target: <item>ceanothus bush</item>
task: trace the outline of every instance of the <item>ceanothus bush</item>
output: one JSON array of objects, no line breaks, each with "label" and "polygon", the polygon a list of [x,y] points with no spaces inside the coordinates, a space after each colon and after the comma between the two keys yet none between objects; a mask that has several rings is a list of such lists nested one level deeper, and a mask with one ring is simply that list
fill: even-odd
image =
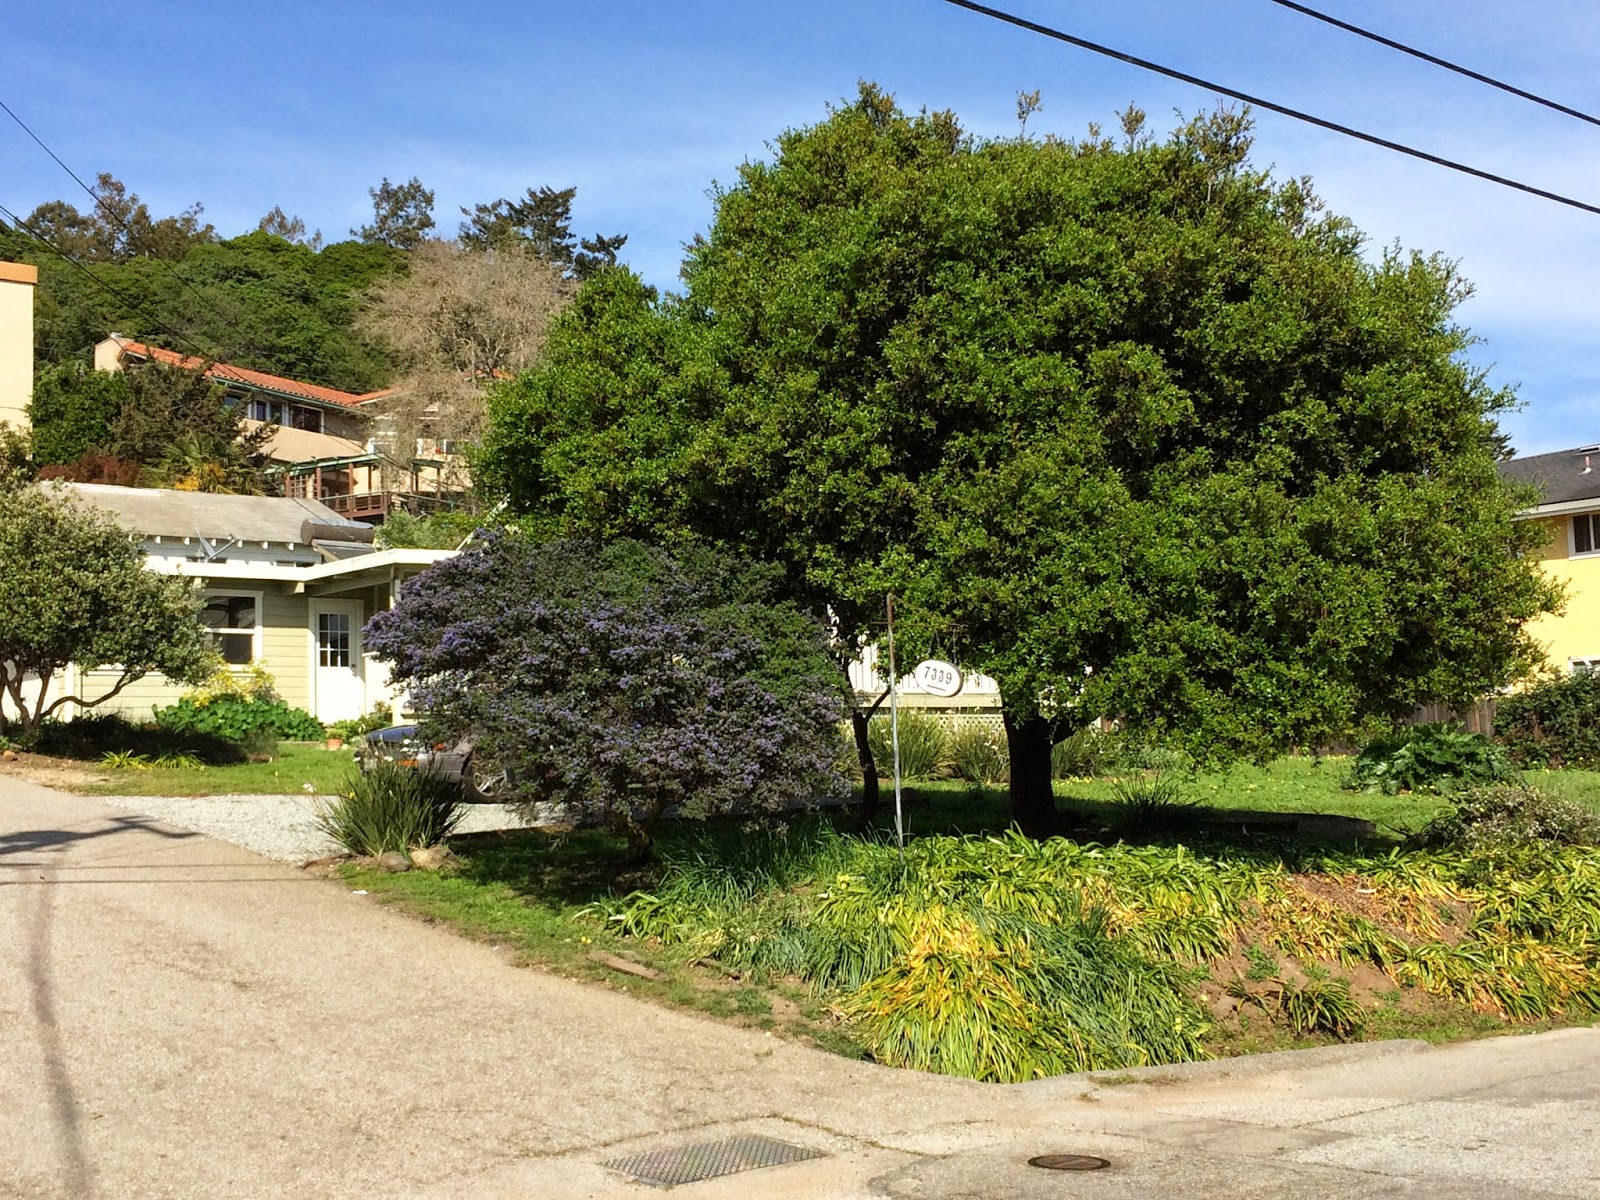
[{"label": "ceanothus bush", "polygon": [[394,609],[373,618],[365,633],[369,651],[390,664],[394,682],[410,688],[429,739],[472,738],[475,758],[509,774],[512,803],[559,802],[584,820],[625,834],[636,854],[647,853],[652,826],[670,806],[690,817],[779,810],[810,801],[841,784],[835,765],[846,698],[820,622],[772,598],[773,571],[699,547],[673,553],[638,542],[537,541],[500,532],[407,582]]}]

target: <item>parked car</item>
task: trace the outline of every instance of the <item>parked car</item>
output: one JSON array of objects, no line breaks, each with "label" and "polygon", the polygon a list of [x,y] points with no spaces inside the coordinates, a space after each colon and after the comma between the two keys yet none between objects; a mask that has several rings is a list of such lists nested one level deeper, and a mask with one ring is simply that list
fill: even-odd
[{"label": "parked car", "polygon": [[419,725],[401,724],[375,730],[367,734],[357,752],[358,767],[364,771],[372,770],[379,762],[390,761],[404,767],[432,770],[446,777],[461,780],[466,800],[476,802],[499,802],[507,790],[505,772],[478,772],[474,767],[472,741],[466,738],[453,745],[438,743],[430,746],[421,739]]}]

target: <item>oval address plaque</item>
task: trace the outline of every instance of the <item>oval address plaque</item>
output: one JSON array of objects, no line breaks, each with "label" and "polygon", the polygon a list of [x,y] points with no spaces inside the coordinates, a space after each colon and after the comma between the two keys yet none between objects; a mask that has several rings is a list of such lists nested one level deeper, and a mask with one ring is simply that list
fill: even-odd
[{"label": "oval address plaque", "polygon": [[950,663],[934,659],[928,659],[918,664],[914,672],[914,678],[921,689],[928,694],[940,697],[953,697],[961,691],[964,681],[961,671]]}]

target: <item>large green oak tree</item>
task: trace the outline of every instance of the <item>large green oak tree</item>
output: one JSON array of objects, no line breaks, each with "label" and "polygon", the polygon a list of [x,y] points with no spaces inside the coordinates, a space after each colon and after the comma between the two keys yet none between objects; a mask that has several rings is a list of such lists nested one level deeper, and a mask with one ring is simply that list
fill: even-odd
[{"label": "large green oak tree", "polygon": [[1014,816],[1031,833],[1051,828],[1051,744],[1094,717],[1117,717],[1212,760],[1306,745],[1430,701],[1464,702],[1519,676],[1538,655],[1522,626],[1560,599],[1528,554],[1540,532],[1513,517],[1528,502],[1496,474],[1506,446],[1494,417],[1514,402],[1466,358],[1472,337],[1452,316],[1469,291],[1448,260],[1393,249],[1369,253],[1349,221],[1324,212],[1306,180],[1276,181],[1249,161],[1249,115],[1217,112],[1154,139],[1130,109],[1120,138],[977,140],[948,113],[906,114],[872,85],[856,101],[778,139],[770,161],[749,162],[716,198],[713,226],[687,250],[683,294],[660,297],[622,270],[597,276],[557,324],[540,367],[498,391],[482,472],[523,511],[560,532],[712,540],[783,565],[791,597],[833,611],[847,641],[874,636],[886,592],[898,595],[907,635],[997,679],[1003,690]]}]

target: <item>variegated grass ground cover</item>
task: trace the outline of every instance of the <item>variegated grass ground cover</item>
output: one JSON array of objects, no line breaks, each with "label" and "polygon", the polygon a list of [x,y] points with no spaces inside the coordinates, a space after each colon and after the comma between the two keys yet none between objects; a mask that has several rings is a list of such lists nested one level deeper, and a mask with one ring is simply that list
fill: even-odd
[{"label": "variegated grass ground cover", "polygon": [[[919,838],[901,855],[879,839],[843,835],[819,820],[784,830],[689,838],[667,847],[659,885],[590,908],[615,933],[678,947],[754,978],[799,978],[830,1003],[880,1062],[989,1080],[1015,1081],[1082,1069],[1109,1069],[1202,1057],[1212,1018],[1203,998],[1221,991],[1290,1028],[1352,1037],[1366,1017],[1350,986],[1352,972],[1380,972],[1397,985],[1516,1022],[1600,1013],[1600,851],[1587,848],[1339,851],[1306,849],[1194,851],[1177,846],[1032,841],[1016,836]],[[1240,971],[1245,948],[1283,960],[1280,970]]]}]

